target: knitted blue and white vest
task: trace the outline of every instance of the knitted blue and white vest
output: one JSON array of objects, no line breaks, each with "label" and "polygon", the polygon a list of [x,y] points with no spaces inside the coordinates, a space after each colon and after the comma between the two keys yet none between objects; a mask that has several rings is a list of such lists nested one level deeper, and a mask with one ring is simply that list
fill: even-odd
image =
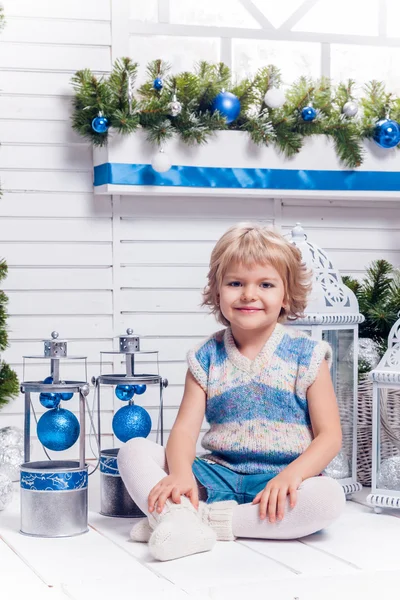
[{"label": "knitted blue and white vest", "polygon": [[188,363],[190,371],[207,395],[206,418],[210,426],[202,441],[202,446],[211,453],[205,457],[236,472],[246,474],[266,474],[273,477],[301,454],[312,441],[312,431],[306,396],[307,390],[316,379],[320,365],[325,358],[331,366],[332,352],[328,343],[314,341],[304,333],[278,323],[269,339],[255,359],[251,360],[241,354],[236,346],[230,327],[214,334],[199,346],[188,353]]}]

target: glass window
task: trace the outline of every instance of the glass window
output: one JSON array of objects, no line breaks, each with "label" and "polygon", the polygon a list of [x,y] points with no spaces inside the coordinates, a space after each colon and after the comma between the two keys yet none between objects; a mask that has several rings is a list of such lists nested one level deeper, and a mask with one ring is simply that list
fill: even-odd
[{"label": "glass window", "polygon": [[130,5],[130,18],[137,21],[144,22],[158,22],[158,0],[147,0],[144,2],[139,2],[136,0],[131,0]]},{"label": "glass window", "polygon": [[277,28],[281,26],[295,11],[298,7],[304,3],[304,0],[285,0],[281,2],[271,2],[271,0],[253,0],[253,4],[261,11],[272,25]]},{"label": "glass window", "polygon": [[316,43],[266,40],[237,39],[233,41],[233,71],[240,77],[245,77],[255,73],[258,68],[272,64],[276,65],[281,71],[282,77],[284,83],[290,84],[301,75],[308,75],[314,77],[320,77],[320,44]]},{"label": "glass window", "polygon": [[390,37],[400,37],[400,30],[399,26],[400,16],[400,5],[398,0],[386,0],[387,4],[387,21],[386,25],[387,31],[387,35]]},{"label": "glass window", "polygon": [[241,4],[238,0],[206,0],[174,0],[170,0],[170,22],[178,24],[229,27],[260,28],[260,25]]},{"label": "glass window", "polygon": [[177,73],[184,70],[193,70],[195,63],[201,60],[216,62],[220,61],[220,42],[218,39],[202,37],[197,38],[174,36],[135,36],[130,36],[130,55],[133,60],[137,60],[139,64],[137,83],[139,86],[146,78],[146,66],[152,60],[161,58],[172,65],[171,73]]},{"label": "glass window", "polygon": [[293,27],[292,31],[304,31],[322,33],[357,35],[378,35],[378,25],[379,21],[378,14],[379,9],[378,4],[378,0],[368,0],[368,6],[364,0],[335,0],[335,2],[320,2],[313,6],[297,24]]}]

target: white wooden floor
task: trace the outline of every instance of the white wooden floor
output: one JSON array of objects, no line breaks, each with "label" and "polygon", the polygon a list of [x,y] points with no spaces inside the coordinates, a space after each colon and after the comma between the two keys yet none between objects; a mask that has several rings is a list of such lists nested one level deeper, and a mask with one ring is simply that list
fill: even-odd
[{"label": "white wooden floor", "polygon": [[228,543],[219,542],[212,552],[163,563],[155,561],[148,554],[147,545],[130,542],[128,534],[134,519],[119,519],[103,517],[98,512],[98,473],[90,479],[90,531],[82,536],[62,539],[41,539],[24,536],[19,533],[19,495],[16,483],[13,504],[0,513],[0,596],[9,600],[24,598],[29,594],[29,600],[82,599],[105,600],[112,598],[187,600],[193,599],[236,600],[259,598],[277,600],[378,600],[394,600],[400,597],[400,510],[378,515],[362,504],[365,492],[347,504],[345,513],[337,523],[324,532],[296,541],[253,541],[243,539]]}]

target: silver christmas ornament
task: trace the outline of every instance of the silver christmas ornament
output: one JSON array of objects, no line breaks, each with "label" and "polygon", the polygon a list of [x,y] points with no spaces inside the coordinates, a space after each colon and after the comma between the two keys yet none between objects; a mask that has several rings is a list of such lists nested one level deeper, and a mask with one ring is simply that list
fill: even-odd
[{"label": "silver christmas ornament", "polygon": [[347,101],[344,105],[342,110],[345,115],[349,117],[354,117],[358,112],[358,106],[355,102],[351,101]]},{"label": "silver christmas ornament", "polygon": [[[367,366],[368,370],[372,370],[379,364],[380,358],[378,347],[377,343],[373,340],[369,338],[359,338],[358,343],[358,362],[362,364]],[[345,362],[349,364],[353,364],[354,354],[354,346],[352,342],[344,358]]]},{"label": "silver christmas ornament", "polygon": [[0,472],[6,475],[13,481],[18,481],[20,477],[20,466],[24,461],[24,452],[22,446],[10,446],[0,450]]},{"label": "silver christmas ornament", "polygon": [[7,505],[11,502],[13,491],[13,486],[11,481],[9,477],[2,473],[0,473],[0,511],[5,509]]},{"label": "silver christmas ornament", "polygon": [[325,469],[324,474],[335,479],[343,479],[347,478],[351,476],[351,472],[350,461],[342,449],[337,456],[333,459]]},{"label": "silver christmas ornament", "polygon": [[0,429],[0,450],[5,447],[12,446],[16,446],[23,445],[23,431],[16,427],[9,426]]},{"label": "silver christmas ornament", "polygon": [[176,95],[174,94],[172,101],[170,102],[168,106],[169,110],[169,114],[173,117],[177,116],[181,113],[182,109],[182,105],[177,99]]},{"label": "silver christmas ornament", "polygon": [[285,94],[283,90],[279,88],[270,88],[266,93],[264,97],[264,102],[268,107],[273,109],[282,107],[285,103],[286,99]]},{"label": "silver christmas ornament", "polygon": [[380,468],[378,472],[377,483],[378,488],[388,489],[398,491],[400,491],[400,456],[396,456],[385,459],[381,464]]}]

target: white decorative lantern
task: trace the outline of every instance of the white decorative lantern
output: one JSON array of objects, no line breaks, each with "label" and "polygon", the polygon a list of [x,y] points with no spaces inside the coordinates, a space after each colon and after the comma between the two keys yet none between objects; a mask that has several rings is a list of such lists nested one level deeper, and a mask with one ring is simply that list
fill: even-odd
[{"label": "white decorative lantern", "polygon": [[[400,393],[400,318],[393,325],[388,338],[388,348],[378,365],[370,374],[373,385],[372,451],[372,478],[371,492],[366,501],[374,507],[375,512],[381,512],[381,507],[400,508],[400,421],[397,407],[398,393]],[[390,402],[390,396],[394,391],[396,395],[395,402]]]},{"label": "white decorative lantern", "polygon": [[291,325],[306,332],[315,340],[325,340],[331,345],[333,352],[331,375],[339,406],[343,436],[342,450],[328,466],[325,473],[339,480],[347,496],[363,488],[357,481],[357,404],[358,374],[358,325],[364,321],[364,317],[360,313],[357,299],[353,292],[343,283],[341,276],[325,252],[309,241],[301,225],[297,223],[291,233],[291,241],[301,252],[304,263],[312,272],[312,288],[304,318],[296,320]]}]

